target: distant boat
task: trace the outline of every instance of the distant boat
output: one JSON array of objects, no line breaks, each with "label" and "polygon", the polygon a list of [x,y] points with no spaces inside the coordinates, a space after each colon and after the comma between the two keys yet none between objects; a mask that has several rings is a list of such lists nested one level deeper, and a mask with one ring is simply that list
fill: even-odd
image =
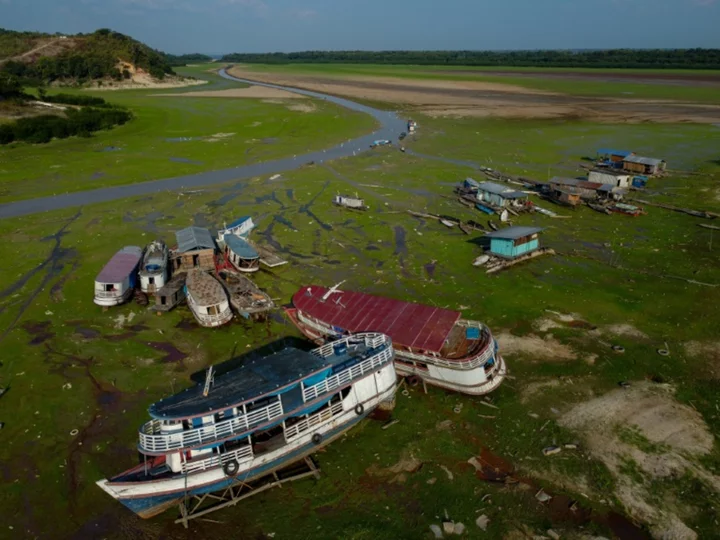
[{"label": "distant boat", "polygon": [[241,366],[219,375],[209,369],[205,381],[155,403],[148,408],[152,419],[139,428],[140,463],[112,478],[97,481],[100,488],[142,518],[150,518],[176,505],[185,498],[221,491],[233,486],[242,486],[300,460],[324,447],[344,434],[382,404],[392,400],[397,386],[392,342],[387,336],[377,333],[366,333],[348,337],[308,352],[293,348],[287,348],[256,360],[245,360]]},{"label": "distant boat", "polygon": [[498,230],[498,226],[497,225],[494,221],[490,220],[488,221],[488,225],[493,231],[497,231]]},{"label": "distant boat", "polygon": [[199,269],[193,269],[186,276],[186,292],[188,305],[199,324],[206,327],[217,327],[229,322],[233,316],[226,292],[221,284],[209,274]]},{"label": "distant boat", "polygon": [[356,197],[352,197],[340,195],[336,195],[333,199],[333,204],[344,207],[357,210],[366,210],[367,208],[363,199],[359,198],[356,193]]},{"label": "distant boat", "polygon": [[611,214],[611,211],[605,206],[599,204],[591,203],[588,202],[587,205],[590,208],[598,212],[609,215]]},{"label": "distant boat", "polygon": [[161,288],[166,284],[168,277],[168,249],[165,243],[161,240],[156,240],[149,244],[146,248],[141,267],[139,271],[140,285],[142,292],[152,294]]},{"label": "distant boat", "polygon": [[94,303],[105,307],[118,305],[127,301],[132,295],[138,280],[138,268],[144,251],[139,246],[126,246],[116,253],[101,271],[95,279],[94,293]]},{"label": "distant boat", "polygon": [[220,271],[221,283],[229,295],[231,305],[238,313],[243,314],[251,315],[264,313],[273,309],[275,305],[272,299],[265,293],[251,280],[246,276],[231,272]]},{"label": "distant boat", "polygon": [[441,218],[440,223],[441,223],[447,227],[451,228],[454,227],[455,227],[456,223],[448,220],[442,219]]},{"label": "distant boat", "polygon": [[486,255],[481,255],[474,260],[473,265],[477,267],[482,266],[487,263],[490,259],[490,256]]}]

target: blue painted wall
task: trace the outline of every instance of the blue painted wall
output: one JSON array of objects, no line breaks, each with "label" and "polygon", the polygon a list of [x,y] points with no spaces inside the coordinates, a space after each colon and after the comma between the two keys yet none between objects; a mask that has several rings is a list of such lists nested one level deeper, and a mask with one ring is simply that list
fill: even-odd
[{"label": "blue painted wall", "polygon": [[535,250],[539,248],[539,239],[534,239],[527,243],[516,246],[513,245],[513,240],[506,239],[492,238],[491,241],[490,252],[493,254],[508,258],[515,258]]}]

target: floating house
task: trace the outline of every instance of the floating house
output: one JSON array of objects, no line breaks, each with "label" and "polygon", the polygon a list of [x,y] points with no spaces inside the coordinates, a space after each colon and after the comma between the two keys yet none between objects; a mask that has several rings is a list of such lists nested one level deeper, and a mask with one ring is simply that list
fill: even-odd
[{"label": "floating house", "polygon": [[576,207],[582,203],[582,198],[579,190],[571,186],[568,186],[563,188],[557,187],[552,187],[545,193],[545,197],[549,200],[557,204],[570,207]]},{"label": "floating house", "polygon": [[473,179],[468,177],[464,180],[463,185],[463,190],[468,193],[477,193],[480,183]]},{"label": "floating house", "polygon": [[543,229],[536,227],[516,226],[503,229],[487,234],[485,238],[490,238],[490,254],[507,259],[514,259],[532,253],[540,248],[539,241],[539,233]]},{"label": "floating house", "polygon": [[207,229],[198,227],[189,227],[176,232],[177,248],[173,251],[172,256],[173,272],[187,272],[196,268],[203,270],[215,270],[215,253],[216,245],[210,233]]},{"label": "floating house", "polygon": [[598,160],[601,165],[616,168],[622,168],[623,159],[634,154],[630,151],[602,148],[597,151]]},{"label": "floating house", "polygon": [[344,207],[357,210],[366,210],[367,208],[363,199],[358,197],[356,193],[356,196],[354,197],[340,195],[336,195],[333,199],[333,204]]},{"label": "floating house", "polygon": [[241,366],[216,376],[208,369],[205,382],[159,401],[149,407],[150,420],[139,428],[140,464],[112,478],[98,481],[96,485],[142,518],[150,518],[177,504],[187,497],[199,496],[246,484],[307,457],[340,437],[377,408],[393,399],[397,387],[392,341],[380,333],[365,333],[348,337],[308,352],[291,347],[256,360],[245,360]]},{"label": "floating house", "polygon": [[217,239],[218,243],[222,242],[225,235],[229,234],[244,238],[247,238],[250,232],[255,228],[255,224],[250,216],[245,216],[240,218],[239,218],[228,225],[222,230],[218,231],[218,235]]},{"label": "floating house", "polygon": [[144,252],[139,246],[126,246],[116,253],[101,271],[95,279],[94,290],[94,304],[106,307],[118,305],[125,302],[131,297],[138,282],[138,269]]},{"label": "floating house", "polygon": [[554,177],[548,183],[541,186],[544,193],[549,193],[555,190],[567,190],[571,188],[573,192],[579,195],[582,199],[591,201],[600,198],[621,198],[625,191],[621,188],[618,188],[611,185],[570,178]]},{"label": "floating house", "polygon": [[186,281],[186,292],[188,305],[199,324],[205,327],[217,327],[229,322],[233,316],[227,295],[222,285],[211,275],[199,269],[194,269],[187,274]]},{"label": "floating house", "polygon": [[237,271],[250,273],[258,271],[260,267],[260,257],[256,249],[244,239],[234,235],[229,234],[224,236],[223,240],[225,245],[224,252],[225,260],[233,266]]},{"label": "floating house", "polygon": [[163,312],[169,311],[186,299],[186,292],[185,288],[186,274],[181,272],[175,276],[167,283],[156,292],[155,297],[156,302],[154,308],[156,311]]},{"label": "floating house", "polygon": [[489,328],[480,322],[463,319],[460,312],[363,293],[311,285],[300,288],[292,297],[292,307],[285,307],[286,314],[302,333],[312,340],[320,341],[336,339],[372,328],[392,338],[395,354],[395,366],[399,375],[421,379],[429,384],[470,395],[483,395],[494,391],[503,381],[507,371],[504,361],[498,352],[498,345]]},{"label": "floating house", "polygon": [[168,260],[169,254],[166,244],[161,240],[156,240],[149,244],[146,248],[142,263],[139,272],[141,291],[147,294],[153,294],[165,285],[169,274],[169,264]]},{"label": "floating house", "polygon": [[622,167],[624,170],[642,175],[651,176],[657,175],[665,171],[666,167],[666,161],[659,159],[632,155],[625,158],[622,163]]},{"label": "floating house", "polygon": [[630,187],[632,182],[632,175],[620,171],[608,170],[594,170],[589,172],[588,179],[589,182],[598,183],[615,187],[626,188]]},{"label": "floating house", "polygon": [[491,182],[484,182],[477,185],[477,199],[482,203],[489,205],[490,207],[497,208],[519,207],[524,205],[528,201],[529,197],[526,193],[513,190],[505,186]]}]

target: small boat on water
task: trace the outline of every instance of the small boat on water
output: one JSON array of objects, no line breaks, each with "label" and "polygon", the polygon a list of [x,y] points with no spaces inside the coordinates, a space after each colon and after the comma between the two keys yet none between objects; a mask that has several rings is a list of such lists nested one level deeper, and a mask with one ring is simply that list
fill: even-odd
[{"label": "small boat on water", "polygon": [[144,251],[139,246],[126,246],[116,253],[101,271],[95,279],[94,292],[94,303],[104,307],[119,305],[130,299],[137,284],[138,278],[138,268]]},{"label": "small boat on water", "polygon": [[245,276],[235,273],[222,270],[219,274],[221,278],[221,283],[229,295],[232,307],[240,314],[245,316],[261,314],[272,310],[275,306],[274,301],[251,280]]},{"label": "small boat on water", "polygon": [[238,236],[230,234],[226,234],[223,238],[225,245],[225,249],[224,254],[225,258],[237,271],[250,273],[258,271],[260,267],[260,257],[256,249],[246,240]]},{"label": "small boat on water", "polygon": [[139,273],[141,291],[147,294],[153,294],[158,290],[164,286],[168,278],[168,260],[169,252],[165,243],[161,240],[155,240],[146,247]]},{"label": "small boat on water", "polygon": [[363,199],[359,198],[356,193],[356,197],[352,197],[340,195],[336,195],[333,200],[333,204],[347,208],[351,209],[360,210],[366,210],[367,208]]},{"label": "small boat on water", "polygon": [[294,294],[291,307],[284,308],[288,317],[307,337],[318,342],[340,338],[352,333],[365,332],[372,328],[391,337],[396,356],[395,362],[398,375],[418,377],[433,385],[471,395],[484,395],[496,389],[506,376],[506,366],[498,351],[498,346],[489,329],[480,322],[462,319],[460,312],[357,292],[343,291],[336,286],[328,288],[313,285],[303,287]]},{"label": "small boat on water", "polygon": [[199,324],[205,327],[217,327],[229,322],[233,316],[226,292],[221,284],[209,274],[199,269],[193,269],[186,276],[186,292],[188,305]]},{"label": "small boat on water", "polygon": [[208,370],[205,382],[154,403],[148,410],[152,419],[140,427],[138,449],[141,455],[139,464],[112,478],[97,481],[99,487],[142,518],[150,518],[173,506],[185,497],[210,493],[261,478],[308,456],[340,437],[385,402],[391,401],[396,390],[396,374],[393,363],[393,345],[388,337],[378,333],[366,333],[348,337],[308,352],[293,348],[287,348],[258,360],[247,360],[239,367],[217,376]]}]

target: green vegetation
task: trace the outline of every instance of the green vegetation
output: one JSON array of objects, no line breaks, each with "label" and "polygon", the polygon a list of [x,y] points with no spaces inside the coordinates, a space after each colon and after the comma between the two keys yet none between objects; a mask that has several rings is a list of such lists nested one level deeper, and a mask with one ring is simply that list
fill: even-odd
[{"label": "green vegetation", "polygon": [[720,69],[720,49],[668,49],[650,50],[617,49],[613,50],[585,51],[544,50],[538,51],[332,51],[310,51],[287,53],[237,53],[226,55],[221,60],[227,62],[271,64],[308,63],[378,64],[411,65],[484,66],[522,66],[551,68],[585,67],[600,68]]},{"label": "green vegetation", "polygon": [[205,64],[212,61],[211,57],[207,55],[197,53],[180,55],[175,55],[164,53],[164,56],[168,64],[173,67],[178,67],[185,66],[188,64]]}]

